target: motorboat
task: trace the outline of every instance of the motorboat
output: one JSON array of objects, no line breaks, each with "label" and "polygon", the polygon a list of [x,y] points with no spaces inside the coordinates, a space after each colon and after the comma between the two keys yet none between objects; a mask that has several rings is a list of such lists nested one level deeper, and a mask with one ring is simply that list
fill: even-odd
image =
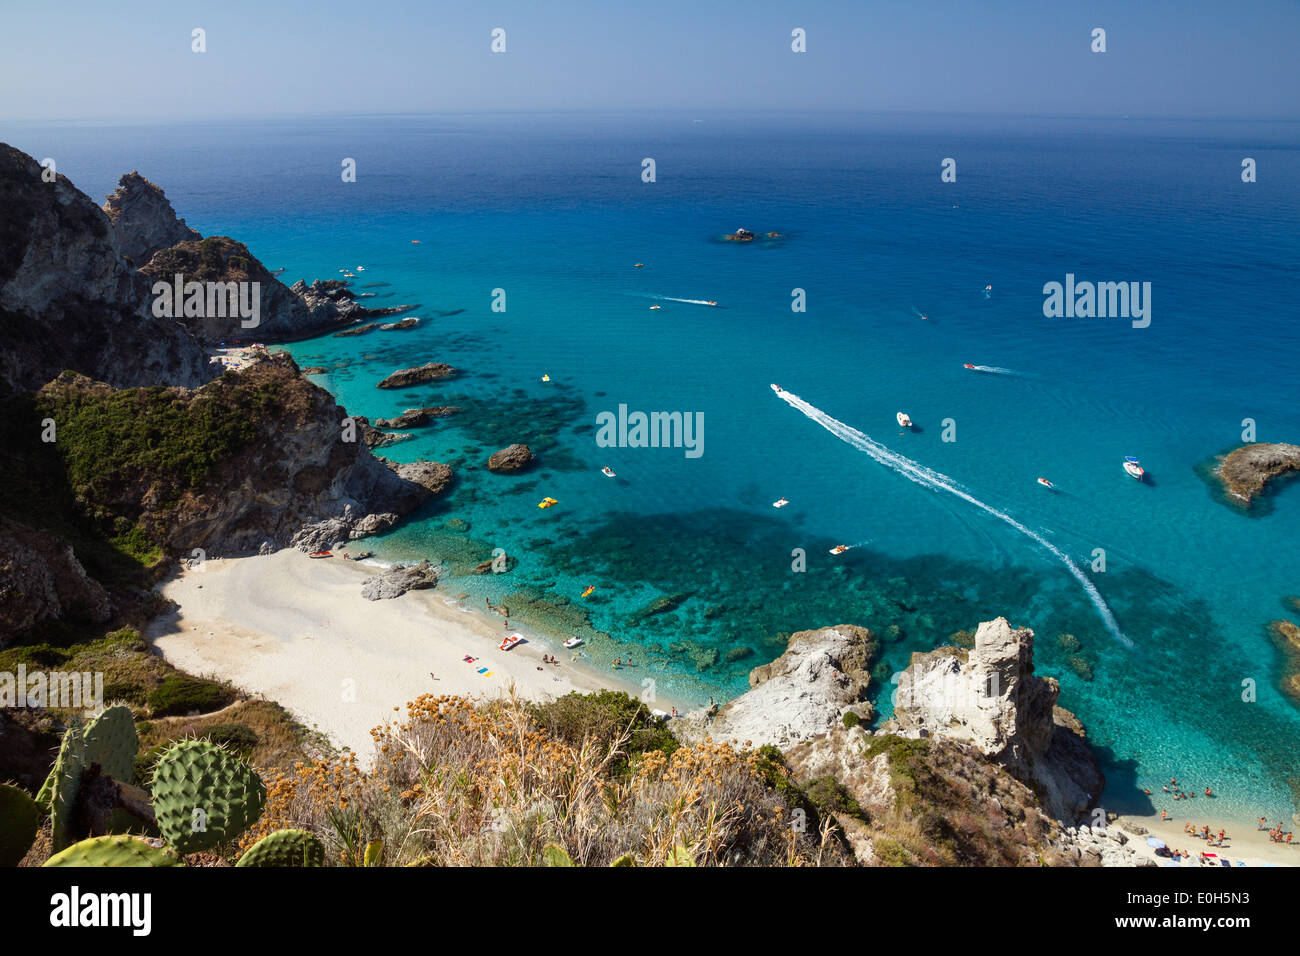
[{"label": "motorboat", "polygon": [[899,411],[896,416],[897,421],[900,427],[909,428],[913,426],[913,424],[909,416],[904,412]]},{"label": "motorboat", "polygon": [[1138,481],[1143,481],[1145,477],[1145,472],[1137,458],[1131,456],[1127,456],[1124,461],[1122,466],[1126,473]]},{"label": "motorboat", "polygon": [[772,503],[774,508],[782,508],[788,505],[789,501],[783,497]]},{"label": "motorboat", "polygon": [[965,363],[963,367],[969,370],[974,370],[977,368],[973,364]]},{"label": "motorboat", "polygon": [[579,647],[584,643],[583,638],[575,635],[563,642],[563,646],[570,649]]},{"label": "motorboat", "polygon": [[616,477],[616,473],[612,469],[605,465],[601,470],[603,474],[607,477],[612,478]]},{"label": "motorboat", "polygon": [[514,633],[503,639],[498,648],[503,651],[508,651],[524,640],[522,635],[518,633]]},{"label": "motorboat", "polygon": [[1038,483],[1043,486],[1050,489],[1054,488],[1054,484],[1047,479],[1043,477],[1038,477],[1037,480]]},{"label": "motorboat", "polygon": [[852,546],[841,544],[839,544],[829,550],[829,553],[833,555],[839,555],[849,550]]},{"label": "motorboat", "polygon": [[774,392],[779,394],[782,389],[778,384],[773,383],[769,386]]}]

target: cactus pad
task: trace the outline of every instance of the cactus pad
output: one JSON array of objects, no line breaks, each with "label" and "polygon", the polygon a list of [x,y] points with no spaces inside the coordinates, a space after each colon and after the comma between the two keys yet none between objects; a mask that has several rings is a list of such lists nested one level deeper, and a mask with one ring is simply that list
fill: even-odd
[{"label": "cactus pad", "polygon": [[131,711],[124,705],[116,705],[105,710],[86,726],[84,733],[85,748],[84,763],[88,767],[92,764],[99,764],[102,773],[120,782],[131,783],[133,774],[134,763],[139,746],[139,740]]},{"label": "cactus pad", "polygon": [[166,847],[156,849],[143,840],[121,835],[111,835],[87,839],[74,844],[56,854],[44,863],[44,867],[172,867],[184,865],[179,856]]},{"label": "cactus pad", "polygon": [[11,784],[0,784],[0,867],[16,867],[32,845],[40,824],[41,812],[37,804],[27,792]]},{"label": "cactus pad", "polygon": [[169,747],[157,761],[150,788],[158,826],[168,845],[183,855],[209,849],[236,838],[259,818],[266,800],[265,786],[254,770],[222,747],[204,740],[183,740]]},{"label": "cactus pad", "polygon": [[324,862],[324,847],[316,837],[307,831],[296,829],[281,829],[262,838],[244,853],[236,863],[236,867],[321,867]]},{"label": "cactus pad", "polygon": [[74,725],[66,731],[47,784],[50,788],[48,808],[52,823],[52,848],[57,853],[78,839],[78,835],[73,832],[75,813],[79,795],[84,762],[84,739],[80,728]]}]

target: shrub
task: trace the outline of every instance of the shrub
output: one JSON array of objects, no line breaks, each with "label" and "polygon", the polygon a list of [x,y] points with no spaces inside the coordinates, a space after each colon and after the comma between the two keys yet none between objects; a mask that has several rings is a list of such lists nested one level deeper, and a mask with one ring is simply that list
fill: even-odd
[{"label": "shrub", "polygon": [[856,727],[860,724],[861,720],[858,714],[852,711],[846,711],[842,717],[842,723],[845,728],[850,729]]},{"label": "shrub", "polygon": [[216,723],[204,729],[200,735],[212,742],[225,746],[242,757],[247,758],[260,741],[257,734],[245,724],[236,722],[229,723]]},{"label": "shrub", "polygon": [[160,685],[149,693],[146,701],[154,717],[184,714],[194,712],[204,712],[220,708],[234,700],[234,694],[230,689],[216,682],[179,673],[166,676]]},{"label": "shrub", "polygon": [[606,690],[591,694],[570,693],[554,701],[533,705],[532,716],[544,730],[571,746],[581,746],[586,740],[594,739],[605,748],[604,753],[626,733],[629,737],[622,745],[623,753],[612,762],[610,769],[614,777],[624,777],[630,770],[630,760],[647,752],[660,751],[669,756],[679,748],[680,744],[661,719],[653,715],[644,704],[624,693]]}]

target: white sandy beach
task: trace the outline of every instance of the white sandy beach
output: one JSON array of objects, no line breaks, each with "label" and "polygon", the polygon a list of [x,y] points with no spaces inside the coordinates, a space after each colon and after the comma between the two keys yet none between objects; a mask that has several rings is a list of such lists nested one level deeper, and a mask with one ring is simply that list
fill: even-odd
[{"label": "white sandy beach", "polygon": [[[513,690],[527,699],[547,699],[571,692],[611,688],[638,695],[640,687],[571,660],[572,653],[553,641],[521,631],[528,640],[507,652],[497,649],[506,632],[502,620],[472,608],[464,610],[445,587],[409,592],[395,599],[370,602],[361,596],[360,583],[381,568],[334,558],[315,561],[290,548],[268,556],[206,560],[202,570],[181,571],[161,588],[165,595],[180,605],[179,611],[154,619],[146,635],[167,661],[187,672],[229,680],[240,689],[279,702],[303,721],[368,760],[372,750],[370,729],[396,717],[395,709],[425,693],[496,697]],[[559,665],[542,664],[543,653],[559,657]],[[667,710],[677,702],[660,701],[655,706]]]}]

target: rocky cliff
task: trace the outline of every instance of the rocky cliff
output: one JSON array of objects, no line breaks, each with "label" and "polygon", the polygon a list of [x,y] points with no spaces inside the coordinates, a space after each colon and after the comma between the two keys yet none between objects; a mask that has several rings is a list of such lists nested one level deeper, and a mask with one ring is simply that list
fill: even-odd
[{"label": "rocky cliff", "polygon": [[160,250],[185,241],[196,241],[202,238],[197,231],[187,226],[184,220],[177,217],[162,189],[135,171],[122,175],[114,193],[108,197],[102,208],[111,223],[113,236],[119,251],[137,268],[147,262],[152,255]]},{"label": "rocky cliff", "polygon": [[115,244],[107,215],[60,174],[51,182],[42,181],[43,170],[33,158],[5,144],[0,144],[0,315],[0,382],[21,390],[35,390],[68,368],[116,386],[153,384],[197,386],[215,375],[196,340],[177,321],[153,318],[146,307],[146,285],[132,270]]},{"label": "rocky cliff", "polygon": [[148,389],[116,391],[78,376],[64,375],[41,390],[36,401],[41,412],[59,423],[58,450],[65,463],[70,484],[106,528],[144,548],[185,555],[198,548],[210,556],[249,553],[267,547],[326,544],[383,530],[449,484],[450,468],[434,463],[390,467],[372,455],[363,441],[344,441],[346,413],[328,393],[304,379],[288,355],[264,359],[198,389]]},{"label": "rocky cliff", "polygon": [[677,735],[688,738],[710,737],[758,746],[772,744],[782,747],[823,734],[839,724],[850,711],[859,719],[870,720],[874,710],[867,700],[870,674],[878,648],[875,636],[867,629],[847,624],[792,634],[783,656],[750,672],[750,691],[722,706],[714,715],[696,712],[673,725]]},{"label": "rocky cliff", "polygon": [[1060,685],[1053,679],[1033,675],[1033,631],[1012,628],[1004,617],[979,625],[973,649],[945,648],[914,656],[910,665],[898,678],[893,724],[903,736],[937,738],[967,742],[980,753],[1002,765],[1037,792],[1047,813],[1071,824],[1091,805],[1104,786],[1104,777],[1083,740],[1081,725],[1072,714],[1056,706]]},{"label": "rocky cliff", "polygon": [[26,632],[47,621],[66,619],[73,622],[103,623],[110,619],[113,608],[107,592],[99,583],[91,579],[68,544],[54,535],[0,517],[0,646],[10,637]]}]

